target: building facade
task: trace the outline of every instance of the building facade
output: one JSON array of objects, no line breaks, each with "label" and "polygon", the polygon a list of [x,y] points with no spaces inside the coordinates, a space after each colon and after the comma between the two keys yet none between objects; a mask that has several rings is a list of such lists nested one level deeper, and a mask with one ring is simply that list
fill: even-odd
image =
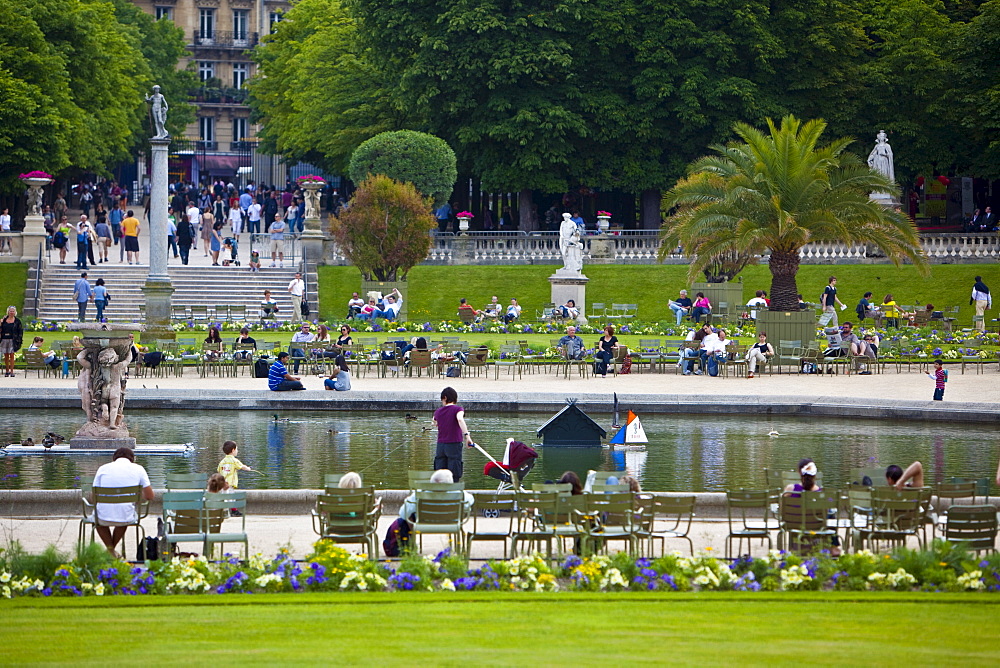
[{"label": "building facade", "polygon": [[200,82],[189,101],[197,107],[197,120],[188,126],[183,140],[173,142],[170,167],[172,181],[183,178],[198,182],[221,178],[235,182],[252,178],[259,182],[284,183],[284,169],[276,156],[258,155],[256,149],[257,127],[251,123],[245,84],[256,72],[249,52],[257,46],[262,36],[270,33],[290,4],[283,0],[132,0],[139,8],[158,19],[170,20],[183,30],[190,56],[179,63],[180,68],[192,67]]}]

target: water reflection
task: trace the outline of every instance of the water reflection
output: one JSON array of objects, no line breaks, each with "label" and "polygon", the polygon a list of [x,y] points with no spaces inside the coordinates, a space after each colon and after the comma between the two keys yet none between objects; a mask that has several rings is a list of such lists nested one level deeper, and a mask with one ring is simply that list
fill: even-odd
[{"label": "water reflection", "polygon": [[[763,485],[763,468],[791,469],[802,456],[815,458],[829,487],[849,481],[851,467],[875,467],[896,463],[904,467],[917,458],[924,462],[928,481],[939,482],[950,476],[989,477],[996,468],[993,446],[1000,431],[992,426],[818,418],[731,416],[643,416],[642,421],[650,442],[646,451],[616,452],[606,449],[545,449],[527,482],[558,478],[565,470],[630,470],[648,490],[714,491]],[[317,412],[290,413],[278,422],[267,412],[175,410],[170,412],[130,411],[129,427],[140,443],[196,443],[197,449],[192,456],[139,457],[156,487],[162,485],[167,472],[214,471],[222,455],[221,446],[227,439],[238,442],[240,460],[260,471],[239,476],[243,488],[320,488],[325,474],[361,471],[367,483],[397,489],[407,486],[407,470],[430,468],[437,438],[428,413],[415,422],[406,421],[402,414],[376,412],[363,415]],[[94,456],[37,455],[0,457],[0,488],[53,489],[77,487],[80,475],[91,474],[108,459]],[[469,414],[470,427],[484,449],[500,459],[507,436],[532,444],[537,441],[534,430],[548,419],[548,414]],[[0,417],[0,442],[19,442],[28,435],[38,440],[45,431],[73,433],[80,411],[45,411],[9,410]],[[465,481],[471,487],[493,487],[493,480],[482,475],[483,456],[471,449],[465,452]],[[593,414],[600,423],[610,423],[610,415]],[[783,434],[778,437],[767,436],[773,430]]]}]

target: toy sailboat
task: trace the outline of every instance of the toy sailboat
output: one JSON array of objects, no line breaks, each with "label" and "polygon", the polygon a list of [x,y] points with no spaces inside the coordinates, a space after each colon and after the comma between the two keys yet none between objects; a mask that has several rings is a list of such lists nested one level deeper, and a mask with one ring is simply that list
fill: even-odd
[{"label": "toy sailboat", "polygon": [[613,445],[621,445],[628,446],[639,445],[649,443],[640,421],[637,416],[633,411],[629,410],[626,422],[612,438],[609,443]]}]

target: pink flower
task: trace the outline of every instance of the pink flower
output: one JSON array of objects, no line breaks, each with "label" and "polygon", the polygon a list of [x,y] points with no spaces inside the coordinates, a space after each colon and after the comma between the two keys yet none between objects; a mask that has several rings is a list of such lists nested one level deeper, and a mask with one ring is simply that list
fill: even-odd
[{"label": "pink flower", "polygon": [[465,211],[456,214],[456,217],[461,218],[472,218],[475,216],[471,212]]},{"label": "pink flower", "polygon": [[45,172],[36,170],[24,174],[20,174],[19,177],[21,179],[52,179],[53,177],[49,174]]},{"label": "pink flower", "polygon": [[597,214],[598,216],[605,217],[610,217],[612,216],[611,212],[598,210]]}]

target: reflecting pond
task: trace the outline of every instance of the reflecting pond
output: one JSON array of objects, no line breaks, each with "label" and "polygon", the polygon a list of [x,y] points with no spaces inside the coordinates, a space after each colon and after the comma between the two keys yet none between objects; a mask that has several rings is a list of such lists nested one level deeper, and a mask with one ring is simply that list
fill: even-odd
[{"label": "reflecting pond", "polygon": [[[828,487],[848,482],[851,467],[871,467],[893,463],[905,466],[917,458],[924,463],[929,482],[949,476],[992,477],[996,469],[998,429],[993,426],[855,419],[695,415],[650,415],[641,417],[649,442],[645,452],[617,452],[604,448],[539,448],[540,460],[526,482],[558,478],[564,470],[622,470],[627,466],[637,474],[645,490],[722,491],[728,488],[762,486],[764,467],[792,469],[801,457],[814,457]],[[366,482],[382,488],[406,488],[408,469],[430,469],[437,437],[426,412],[413,422],[400,413],[357,415],[338,412],[286,412],[278,423],[264,411],[129,411],[129,428],[140,443],[195,443],[196,451],[188,456],[138,456],[137,461],[146,467],[155,488],[163,485],[166,472],[214,471],[222,456],[221,444],[228,439],[240,443],[239,459],[261,472],[240,474],[241,488],[321,488],[324,474],[361,471]],[[78,475],[93,473],[108,458],[76,455],[0,456],[0,487],[11,489],[59,489],[76,487]],[[467,416],[471,432],[483,448],[500,459],[508,436],[529,444],[539,442],[534,431],[549,418],[549,414],[472,413]],[[70,436],[80,424],[80,410],[6,410],[0,417],[0,443],[18,442],[29,436],[38,441],[47,430]],[[485,457],[471,448],[465,452],[465,482],[469,488],[492,488],[496,483],[482,474]],[[609,430],[610,415],[594,413],[590,415]]]}]

